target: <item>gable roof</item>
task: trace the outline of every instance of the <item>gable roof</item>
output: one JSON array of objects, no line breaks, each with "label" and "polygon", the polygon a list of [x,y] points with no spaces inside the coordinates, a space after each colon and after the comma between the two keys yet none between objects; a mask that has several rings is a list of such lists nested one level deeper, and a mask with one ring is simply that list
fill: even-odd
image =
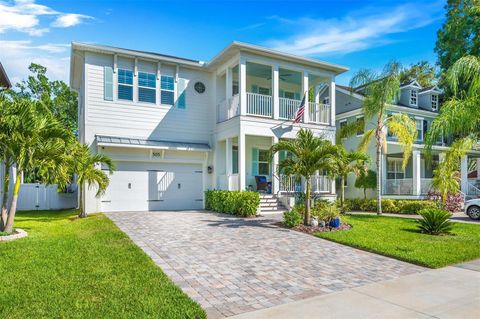
[{"label": "gable roof", "polygon": [[429,92],[441,93],[443,92],[440,88],[439,89],[437,85],[433,85],[433,86],[426,87],[420,90],[419,93],[422,94]]},{"label": "gable roof", "polygon": [[0,63],[0,87],[9,88],[13,87],[12,86],[10,81],[3,66],[1,62]]},{"label": "gable roof", "polygon": [[418,80],[413,80],[411,81],[402,83],[400,86],[400,88],[409,87],[415,87],[421,89],[422,89],[422,88],[418,82],[416,81]]}]

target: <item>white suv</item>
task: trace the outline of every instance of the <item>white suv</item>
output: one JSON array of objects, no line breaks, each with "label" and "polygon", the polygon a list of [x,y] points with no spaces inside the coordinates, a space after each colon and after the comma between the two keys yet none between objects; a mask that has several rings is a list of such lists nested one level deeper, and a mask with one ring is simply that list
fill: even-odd
[{"label": "white suv", "polygon": [[473,199],[465,202],[465,214],[468,215],[471,219],[476,220],[480,220],[480,199]]}]

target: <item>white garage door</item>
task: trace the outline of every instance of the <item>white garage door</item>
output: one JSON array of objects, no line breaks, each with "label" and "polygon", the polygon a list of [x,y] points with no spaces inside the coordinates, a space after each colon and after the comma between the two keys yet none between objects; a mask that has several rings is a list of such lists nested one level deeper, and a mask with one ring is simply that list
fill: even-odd
[{"label": "white garage door", "polygon": [[110,177],[110,183],[105,195],[101,198],[102,206],[102,211],[132,211],[165,210],[203,209],[203,182],[201,165],[187,164],[142,163],[140,162],[116,162],[116,171]]}]

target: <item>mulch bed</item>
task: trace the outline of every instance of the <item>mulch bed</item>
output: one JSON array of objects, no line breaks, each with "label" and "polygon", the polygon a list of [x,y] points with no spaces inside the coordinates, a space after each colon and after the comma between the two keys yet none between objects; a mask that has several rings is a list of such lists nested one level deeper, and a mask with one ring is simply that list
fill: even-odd
[{"label": "mulch bed", "polygon": [[283,222],[278,222],[274,224],[283,228],[291,229],[296,231],[301,232],[308,234],[313,234],[319,232],[329,232],[344,231],[352,229],[351,225],[343,223],[337,228],[329,227],[330,226],[323,227],[317,226],[317,227],[301,225],[296,226],[292,228],[288,228],[284,226]]}]

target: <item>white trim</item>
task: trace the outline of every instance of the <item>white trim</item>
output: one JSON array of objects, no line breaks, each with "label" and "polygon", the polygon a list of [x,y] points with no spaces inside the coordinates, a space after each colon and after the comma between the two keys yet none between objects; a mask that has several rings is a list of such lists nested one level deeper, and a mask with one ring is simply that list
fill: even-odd
[{"label": "white trim", "polygon": [[413,87],[421,89],[422,88],[416,80],[413,81],[407,84],[400,87],[400,89],[409,87]]},{"label": "white trim", "polygon": [[113,147],[126,148],[147,149],[169,150],[189,151],[204,152],[210,152],[211,150],[200,149],[184,147],[177,147],[157,146],[137,145],[125,144],[107,143],[101,142],[97,142],[97,147]]},{"label": "white trim", "polygon": [[343,88],[336,86],[336,90],[337,90],[345,94],[353,96],[359,99],[364,100],[365,97],[362,95],[355,92],[351,92],[347,90],[346,90]]},{"label": "white trim", "polygon": [[[406,113],[409,113],[413,115],[418,115],[427,117],[432,118],[438,117],[438,113],[436,112],[420,109],[416,109],[409,107],[397,105],[391,105],[391,104],[387,106],[387,111]],[[336,115],[336,119],[338,120],[351,117],[360,114],[364,113],[361,107],[350,111],[341,113]]]}]

